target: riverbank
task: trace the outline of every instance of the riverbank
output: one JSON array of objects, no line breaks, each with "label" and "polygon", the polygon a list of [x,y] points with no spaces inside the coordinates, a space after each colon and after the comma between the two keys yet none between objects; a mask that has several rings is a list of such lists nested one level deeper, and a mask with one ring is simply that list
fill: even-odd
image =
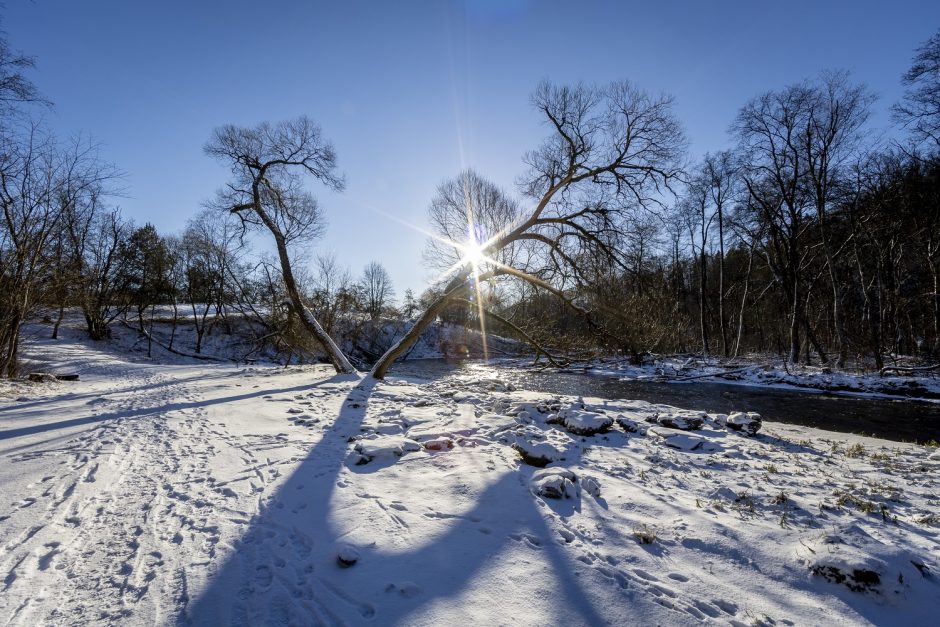
[{"label": "riverbank", "polygon": [[860,435],[868,435],[900,442],[916,442],[924,444],[940,442],[940,406],[935,402],[862,394],[835,394],[792,386],[748,385],[731,383],[711,378],[700,378],[682,382],[645,376],[633,378],[614,375],[601,369],[547,369],[533,368],[514,360],[447,362],[440,360],[415,360],[395,365],[393,372],[405,376],[429,379],[455,378],[455,383],[465,376],[480,376],[502,378],[516,387],[554,394],[590,396],[614,399],[638,399],[690,409],[698,409],[717,414],[738,411],[752,411],[760,413],[768,420]]},{"label": "riverbank", "polygon": [[754,436],[734,429],[723,415],[676,410],[657,403],[525,391],[486,370],[424,383],[395,377],[385,382],[333,374],[326,366],[285,367],[200,363],[157,363],[104,352],[96,345],[73,339],[27,346],[35,362],[80,373],[79,382],[20,383],[0,400],[0,490],[10,502],[0,519],[0,612],[14,624],[371,624],[512,623],[525,624],[931,624],[940,606],[940,521],[936,514],[940,458],[935,449],[764,421]]},{"label": "riverbank", "polygon": [[851,370],[839,370],[826,366],[792,365],[765,355],[750,355],[732,360],[686,356],[669,356],[657,357],[641,366],[630,364],[628,360],[600,360],[577,365],[571,370],[580,370],[632,379],[682,383],[709,380],[738,385],[821,391],[829,394],[878,398],[898,398],[940,402],[940,370],[910,370],[892,371],[885,374],[865,369]]}]

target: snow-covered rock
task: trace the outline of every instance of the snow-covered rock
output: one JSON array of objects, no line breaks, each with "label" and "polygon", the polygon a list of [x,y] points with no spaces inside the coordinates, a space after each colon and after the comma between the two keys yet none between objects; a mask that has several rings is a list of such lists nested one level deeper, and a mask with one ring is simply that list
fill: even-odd
[{"label": "snow-covered rock", "polygon": [[584,476],[582,475],[579,482],[582,489],[595,498],[599,498],[601,493],[601,487],[600,482],[597,478],[590,476]]},{"label": "snow-covered rock", "polygon": [[752,436],[758,432],[762,425],[762,419],[759,413],[753,412],[733,412],[725,419],[724,423],[729,429],[742,432]]},{"label": "snow-covered rock", "polygon": [[533,418],[538,415],[546,415],[553,412],[557,412],[560,408],[560,404],[557,398],[556,399],[546,400],[530,401],[516,402],[511,405],[506,412],[508,415],[517,416],[524,412]]},{"label": "snow-covered rock", "polygon": [[627,417],[620,413],[616,418],[616,423],[625,431],[629,433],[634,433],[638,432],[640,426],[638,422]]},{"label": "snow-covered rock", "polygon": [[555,499],[572,498],[578,495],[577,477],[572,471],[561,468],[551,468],[537,471],[533,474],[531,481],[532,491],[539,496]]},{"label": "snow-covered rock", "polygon": [[653,422],[667,428],[683,430],[697,430],[701,428],[704,423],[707,414],[699,411],[679,410],[664,411],[657,413],[653,419]]},{"label": "snow-covered rock", "polygon": [[702,436],[686,433],[680,430],[655,426],[649,428],[648,433],[658,438],[667,446],[684,451],[689,451],[700,450],[704,448],[708,440]]},{"label": "snow-covered rock", "polygon": [[922,557],[913,553],[909,550],[880,542],[856,525],[852,525],[802,542],[796,549],[797,554],[813,576],[843,586],[856,593],[872,593],[892,598],[907,591],[910,587],[923,585],[924,580],[932,577],[931,568]]},{"label": "snow-covered rock", "polygon": [[552,462],[564,459],[564,452],[547,442],[536,442],[524,436],[520,436],[515,439],[511,446],[515,450],[519,453],[525,463],[537,467],[543,467]]},{"label": "snow-covered rock", "polygon": [[421,444],[409,438],[392,436],[361,440],[357,442],[354,448],[355,452],[354,456],[355,464],[360,465],[366,464],[374,460],[393,460],[401,457],[408,452],[419,451],[423,448]]},{"label": "snow-covered rock", "polygon": [[451,439],[444,437],[439,437],[422,442],[423,447],[427,450],[436,451],[445,451],[453,448],[454,444]]},{"label": "snow-covered rock", "polygon": [[343,545],[338,548],[337,555],[337,564],[344,568],[347,568],[356,564],[359,559],[359,552],[353,547],[349,545]]},{"label": "snow-covered rock", "polygon": [[607,431],[612,425],[615,419],[604,414],[579,410],[571,408],[563,410],[558,414],[562,424],[567,431],[575,434],[588,436]]}]

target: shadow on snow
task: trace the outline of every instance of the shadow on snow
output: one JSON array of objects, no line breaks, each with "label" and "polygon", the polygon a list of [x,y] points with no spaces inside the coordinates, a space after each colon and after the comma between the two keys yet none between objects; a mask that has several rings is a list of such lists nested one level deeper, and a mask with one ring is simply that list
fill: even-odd
[{"label": "shadow on snow", "polygon": [[[359,562],[350,568],[341,568],[337,562],[337,548],[348,531],[331,524],[331,503],[350,449],[349,438],[358,433],[376,383],[368,377],[350,391],[336,421],[274,496],[253,519],[228,560],[211,577],[204,592],[179,619],[180,625],[237,624],[392,624],[413,621],[417,613],[438,601],[443,603],[467,589],[485,568],[506,559],[507,543],[525,531],[545,540],[538,548],[539,564],[533,564],[527,579],[542,577],[546,588],[538,591],[540,607],[555,603],[551,614],[567,624],[604,624],[581,587],[582,583],[556,545],[528,488],[520,486],[520,473],[509,472],[484,490],[469,513],[451,519],[453,524],[443,535],[406,553],[383,553],[377,546],[358,546]],[[349,377],[337,376],[323,384],[349,381]],[[490,598],[496,606],[505,606],[508,599]],[[537,571],[543,564],[551,570],[549,575]],[[520,504],[522,490],[530,499]]]}]

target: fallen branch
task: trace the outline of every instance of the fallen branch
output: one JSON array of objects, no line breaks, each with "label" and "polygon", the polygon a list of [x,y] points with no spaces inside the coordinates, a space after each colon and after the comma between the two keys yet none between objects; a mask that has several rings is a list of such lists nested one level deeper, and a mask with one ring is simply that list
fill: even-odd
[{"label": "fallen branch", "polygon": [[940,363],[929,366],[913,367],[891,366],[886,366],[880,369],[880,375],[883,376],[888,371],[895,371],[901,373],[924,372],[940,369]]},{"label": "fallen branch", "polygon": [[[507,319],[487,309],[482,309],[483,313],[497,321],[508,326],[521,335],[527,343],[535,349],[536,353],[536,361],[539,355],[544,355],[551,364],[556,367],[564,367],[560,361],[564,361],[562,358],[554,356],[549,350],[542,346],[533,338],[522,329]],[[468,299],[459,299],[460,301],[465,303],[472,304]]]},{"label": "fallen branch", "polygon": [[723,377],[729,375],[747,371],[749,368],[740,368],[735,370],[705,374],[679,378],[673,379],[676,381],[687,381],[697,379],[713,377]]},{"label": "fallen branch", "polygon": [[134,327],[122,320],[121,323],[128,328],[137,332],[145,337],[149,340],[168,351],[179,356],[207,361],[222,362],[236,361],[237,360],[226,358],[222,358],[211,356],[187,353],[171,348],[153,336],[147,331]]}]

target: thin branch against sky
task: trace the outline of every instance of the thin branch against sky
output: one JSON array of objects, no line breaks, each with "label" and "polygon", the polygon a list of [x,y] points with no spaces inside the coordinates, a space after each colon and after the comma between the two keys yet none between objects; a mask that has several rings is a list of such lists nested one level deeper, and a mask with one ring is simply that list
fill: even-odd
[{"label": "thin branch against sky", "polygon": [[[400,294],[410,288],[420,293],[431,277],[421,268],[422,235],[397,223],[363,216],[361,206],[372,206],[412,224],[424,224],[427,204],[439,182],[470,166],[509,190],[522,170],[521,155],[538,144],[544,132],[529,104],[529,94],[542,77],[561,82],[629,79],[647,90],[675,94],[677,112],[687,129],[694,155],[727,147],[726,130],[740,106],[751,96],[815,75],[823,68],[845,68],[880,96],[872,123],[880,129],[889,126],[888,108],[901,96],[900,76],[908,68],[913,48],[932,34],[940,20],[940,8],[933,2],[876,3],[693,3],[677,6],[595,1],[579,4],[576,12],[565,2],[363,2],[352,6],[281,2],[270,3],[262,21],[248,2],[169,2],[153,5],[119,2],[76,3],[63,0],[11,3],[2,12],[11,45],[37,58],[36,85],[56,106],[48,122],[66,136],[81,131],[102,142],[106,156],[128,174],[124,211],[139,222],[152,221],[162,231],[179,230],[224,179],[226,173],[200,153],[209,130],[227,122],[248,125],[306,114],[316,119],[336,144],[340,166],[350,182],[344,195],[319,191],[330,224],[323,247],[337,250],[342,263],[356,269],[375,256],[384,260]],[[335,246],[339,241],[357,241],[359,246]]]}]

